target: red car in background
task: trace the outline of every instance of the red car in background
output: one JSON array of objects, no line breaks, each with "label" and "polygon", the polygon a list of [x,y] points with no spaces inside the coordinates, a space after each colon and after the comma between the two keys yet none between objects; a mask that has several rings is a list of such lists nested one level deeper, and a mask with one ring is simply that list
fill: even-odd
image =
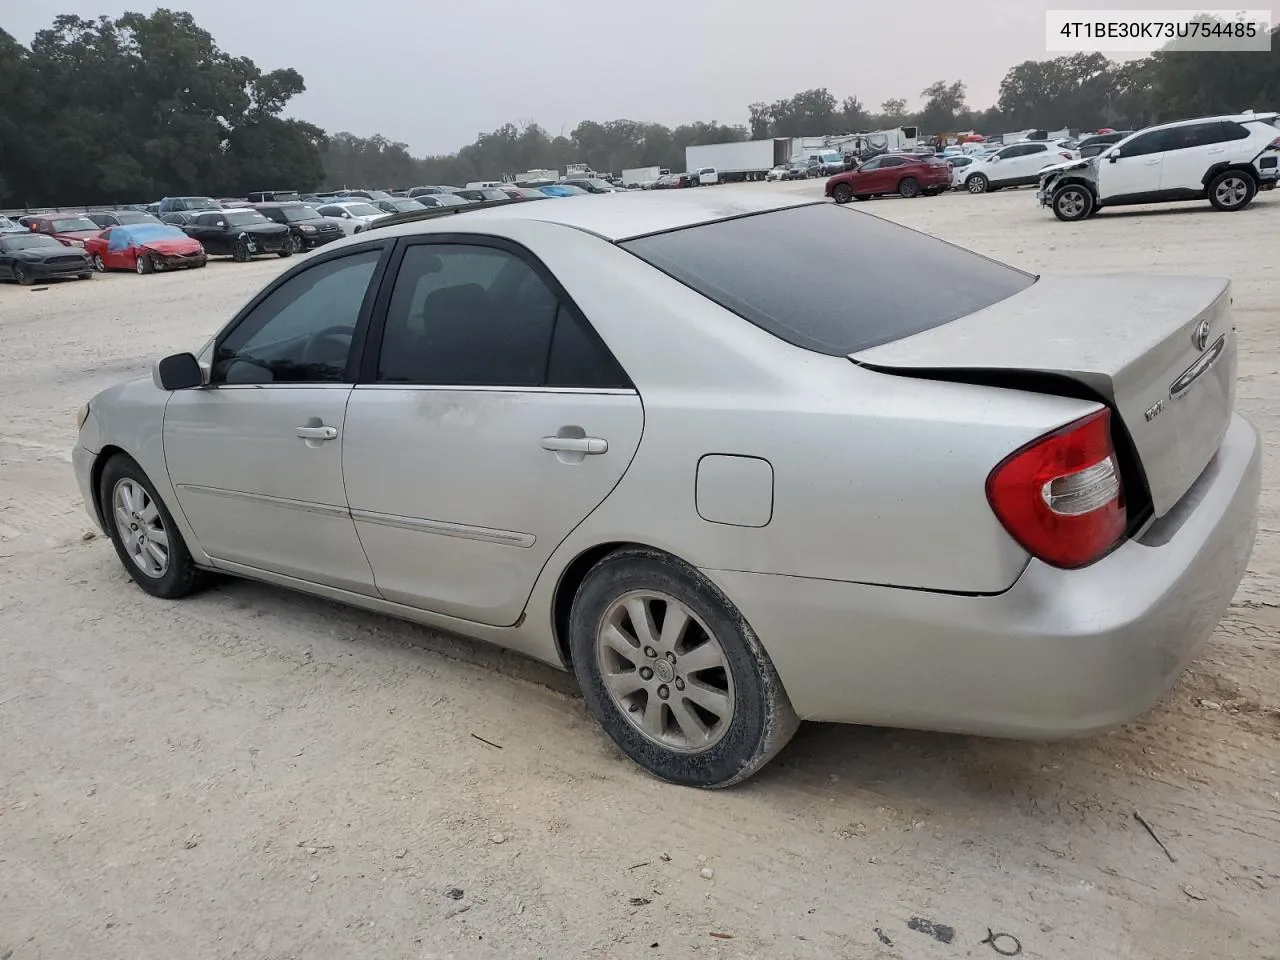
[{"label": "red car in background", "polygon": [[903,154],[882,154],[866,161],[853,170],[838,174],[827,180],[824,194],[842,204],[854,200],[864,200],[878,195],[895,194],[908,198],[924,195],[935,195],[950,188],[952,180],[952,169],[946,161],[933,155]]},{"label": "red car in background", "polygon": [[98,234],[102,229],[84,214],[48,214],[23,218],[30,231],[52,236],[66,246],[83,247],[86,240]]},{"label": "red car in background", "polygon": [[169,269],[204,267],[208,260],[203,245],[175,226],[158,222],[119,225],[108,228],[85,242],[85,251],[95,269],[100,272],[116,269],[132,270],[139,274],[148,274]]}]

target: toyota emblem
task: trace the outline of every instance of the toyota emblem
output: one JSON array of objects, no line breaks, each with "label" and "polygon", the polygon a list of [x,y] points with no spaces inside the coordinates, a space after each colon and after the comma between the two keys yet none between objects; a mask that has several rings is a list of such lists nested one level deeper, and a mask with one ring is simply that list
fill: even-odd
[{"label": "toyota emblem", "polygon": [[1197,324],[1193,333],[1193,344],[1197,350],[1203,352],[1207,347],[1210,335],[1210,324],[1208,320],[1204,319]]}]

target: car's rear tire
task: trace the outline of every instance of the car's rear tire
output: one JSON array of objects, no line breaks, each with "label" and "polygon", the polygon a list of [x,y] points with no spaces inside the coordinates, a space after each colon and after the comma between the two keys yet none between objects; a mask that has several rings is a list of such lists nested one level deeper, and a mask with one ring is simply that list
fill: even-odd
[{"label": "car's rear tire", "polygon": [[898,194],[904,198],[914,198],[920,195],[920,189],[918,181],[913,177],[905,177],[900,182],[898,186]]},{"label": "car's rear tire", "polygon": [[832,197],[837,204],[844,204],[849,202],[854,196],[851,186],[845,183],[838,183],[832,190]]},{"label": "car's rear tire", "polygon": [[196,566],[170,513],[140,466],[131,458],[123,454],[114,454],[104,466],[99,479],[99,502],[103,519],[118,556],[127,573],[144,592],[163,599],[179,599],[199,589],[205,581],[205,574]]},{"label": "car's rear tire", "polygon": [[1257,192],[1257,182],[1252,176],[1242,170],[1230,169],[1222,172],[1210,182],[1208,189],[1208,198],[1214,209],[1223,212],[1233,212],[1243,209],[1253,200]]},{"label": "car's rear tire", "polygon": [[979,194],[987,192],[989,188],[989,182],[985,176],[981,174],[971,174],[965,181],[965,187],[968,192],[972,194]]},{"label": "car's rear tire", "polygon": [[13,276],[15,280],[19,285],[28,286],[34,282],[34,279],[24,266],[20,264],[15,264],[13,268]]},{"label": "car's rear tire", "polygon": [[92,264],[95,270],[100,273],[105,273],[107,270],[103,257],[99,254],[95,254],[92,260]]},{"label": "car's rear tire", "polygon": [[1066,222],[1078,222],[1090,217],[1096,206],[1096,202],[1091,191],[1085,186],[1078,184],[1068,184],[1059,188],[1053,193],[1050,203],[1055,216],[1060,220]]},{"label": "car's rear tire", "polygon": [[655,551],[635,547],[610,554],[588,573],[575,595],[570,618],[569,639],[574,666],[589,709],[623,752],[656,777],[677,784],[707,788],[729,787],[758,771],[789,741],[799,722],[775,670],[754,632],[726,597],[698,571],[676,559]]},{"label": "car's rear tire", "polygon": [[155,272],[155,265],[150,256],[146,255],[137,256],[135,267],[136,273],[140,275],[146,275]]}]

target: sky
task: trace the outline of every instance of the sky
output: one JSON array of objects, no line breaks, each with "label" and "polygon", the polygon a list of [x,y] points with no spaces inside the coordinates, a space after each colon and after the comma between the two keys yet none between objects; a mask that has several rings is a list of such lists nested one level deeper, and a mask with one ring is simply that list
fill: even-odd
[{"label": "sky", "polygon": [[[872,111],[888,98],[901,97],[918,107],[920,91],[936,80],[966,82],[970,107],[984,108],[994,103],[1007,68],[1026,59],[1046,59],[1045,9],[1064,5],[1033,0],[846,0],[842,3],[788,3],[783,0],[620,0],[608,4],[556,0],[291,0],[172,0],[160,5],[187,10],[226,52],[252,58],[263,71],[290,66],[302,73],[308,89],[286,111],[329,130],[406,142],[415,155],[452,152],[504,123],[538,122],[553,135],[567,134],[582,120],[628,119],[674,125],[697,120],[746,124],[750,102],[776,100],[810,88],[827,87],[838,100],[854,94]],[[58,13],[117,16],[129,9],[150,13],[157,3],[82,0],[0,0],[0,25],[24,45]],[[1096,9],[1136,8],[1152,4],[1095,2]]]}]

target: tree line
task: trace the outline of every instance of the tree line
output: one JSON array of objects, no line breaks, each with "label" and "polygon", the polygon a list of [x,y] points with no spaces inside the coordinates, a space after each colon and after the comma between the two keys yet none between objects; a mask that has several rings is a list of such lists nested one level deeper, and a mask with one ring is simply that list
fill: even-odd
[{"label": "tree line", "polygon": [[974,129],[987,135],[1039,128],[1132,128],[1193,116],[1275,108],[1280,102],[1280,29],[1275,29],[1270,53],[1184,52],[1170,49],[1121,64],[1095,53],[1019,63],[1007,71],[994,106],[971,109],[963,81],[936,81],[919,92],[920,110],[908,111],[906,98],[889,98],[872,111],[853,95],[839,100],[825,87],[798,92],[789,98],[749,104],[746,123],[693,122],[674,127],[625,119],[580,122],[568,135],[552,136],[536,123],[505,124],[451,154],[414,157],[405,143],[343,131],[329,135],[313,124],[281,116],[288,102],[305,89],[303,77],[290,67],[264,72],[251,60],[224,52],[188,13],[161,9],[149,16],[131,12],[115,19],[60,15],[26,47],[0,29],[0,206],[147,201],[168,194],[242,195],[256,189],[454,184],[582,162],[604,172],[651,165],[683,170],[685,146],[717,142],[855,132],[914,124],[926,135]]}]

